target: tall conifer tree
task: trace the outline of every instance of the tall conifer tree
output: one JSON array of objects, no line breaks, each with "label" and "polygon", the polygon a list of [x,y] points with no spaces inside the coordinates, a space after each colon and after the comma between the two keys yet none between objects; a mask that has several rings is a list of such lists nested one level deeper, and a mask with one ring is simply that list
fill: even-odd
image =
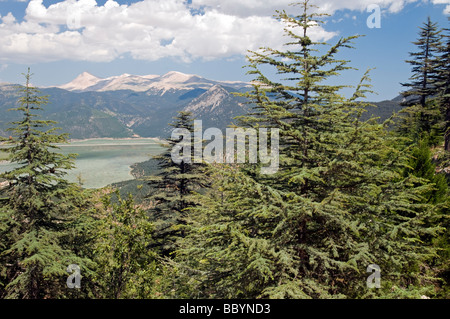
[{"label": "tall conifer tree", "polygon": [[68,234],[76,219],[81,203],[77,203],[79,187],[68,182],[63,178],[74,165],[74,155],[65,156],[58,153],[56,143],[65,143],[68,135],[56,133],[57,128],[52,127],[55,122],[37,119],[38,113],[47,102],[47,97],[39,95],[39,91],[30,85],[31,75],[28,69],[26,76],[26,85],[20,89],[22,97],[18,101],[19,106],[13,110],[21,113],[23,118],[12,123],[12,137],[3,141],[8,145],[9,160],[17,166],[10,171],[0,175],[9,182],[9,186],[2,191],[4,199],[0,208],[0,219],[2,244],[0,248],[0,264],[2,268],[0,274],[6,286],[0,288],[0,295],[5,298],[62,298],[69,292],[64,282],[68,275],[66,269],[71,264],[77,264],[85,271],[93,264],[88,258],[78,257],[73,250],[73,243],[67,242],[67,238],[74,238]]},{"label": "tall conifer tree", "polygon": [[[210,193],[201,197],[204,205],[193,209],[190,232],[180,250],[178,269],[185,271],[186,277],[196,281],[205,296],[227,298],[243,297],[312,298],[366,297],[389,293],[396,284],[410,288],[421,279],[420,265],[425,258],[433,254],[433,248],[420,245],[420,236],[425,233],[434,234],[438,229],[423,227],[423,222],[431,213],[428,205],[422,203],[423,195],[433,187],[413,176],[403,177],[402,172],[409,158],[397,147],[398,141],[387,132],[384,126],[373,121],[361,121],[360,117],[368,105],[357,101],[369,91],[368,74],[364,75],[352,98],[346,98],[338,93],[345,86],[325,84],[326,80],[350,68],[345,61],[335,57],[341,48],[349,48],[354,37],[342,38],[322,54],[319,48],[325,44],[312,41],[308,34],[324,14],[314,13],[315,7],[307,0],[299,3],[301,12],[298,16],[279,11],[277,17],[286,24],[285,32],[292,42],[286,44],[291,48],[283,51],[266,48],[249,56],[251,71],[256,77],[252,91],[246,95],[256,106],[252,113],[242,118],[242,123],[251,127],[271,127],[280,129],[280,171],[264,177],[251,167],[219,169]],[[366,287],[367,268],[371,263],[381,266],[384,290],[372,291]],[[275,81],[268,79],[261,70],[261,66],[273,66],[283,78]]]},{"label": "tall conifer tree", "polygon": [[[169,124],[172,128],[188,131],[190,140],[184,140],[183,136],[176,138],[167,138],[166,151],[160,155],[153,157],[158,161],[158,165],[160,172],[157,176],[148,178],[150,184],[155,190],[153,194],[148,197],[154,202],[154,207],[150,212],[152,220],[155,221],[155,237],[156,241],[162,248],[165,254],[173,251],[176,237],[183,235],[183,226],[186,224],[185,219],[188,212],[188,208],[196,205],[192,194],[206,185],[205,175],[202,172],[202,163],[195,163],[193,143],[194,139],[194,128],[192,114],[188,112],[181,111],[171,124]],[[182,144],[186,146],[190,153],[184,154],[178,163],[173,161],[172,154],[175,147],[178,147]]]},{"label": "tall conifer tree", "polygon": [[[439,30],[437,23],[432,22],[429,16],[427,20],[420,29],[419,37],[413,44],[417,46],[418,52],[410,52],[411,60],[406,60],[412,67],[412,74],[410,78],[410,82],[401,84],[408,90],[401,92],[405,99],[403,105],[411,107],[405,112],[410,114],[413,118],[417,116],[417,124],[415,129],[421,132],[429,132],[439,115],[439,111],[435,104],[427,104],[428,98],[435,96],[438,92],[437,83],[439,76],[439,53],[441,45],[441,30]],[[406,125],[411,125],[410,121]]]},{"label": "tall conifer tree", "polygon": [[442,116],[444,123],[444,149],[448,152],[450,152],[450,29],[444,29],[447,33],[443,36],[444,38],[443,44],[440,51],[442,55],[440,56],[439,67],[438,80],[436,84],[439,90],[440,105]]}]

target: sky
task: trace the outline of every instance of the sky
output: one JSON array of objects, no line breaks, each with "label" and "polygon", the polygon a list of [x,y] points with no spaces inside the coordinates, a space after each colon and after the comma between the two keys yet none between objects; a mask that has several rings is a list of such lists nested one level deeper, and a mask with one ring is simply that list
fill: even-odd
[{"label": "sky", "polygon": [[[276,10],[284,10],[295,15],[299,12],[299,7],[289,5],[293,0],[270,1],[266,0],[0,0],[0,82],[23,83],[23,74],[31,66],[34,85],[43,87],[60,85],[69,82],[84,71],[101,78],[127,73],[136,75],[161,74],[173,71],[199,75],[214,80],[249,81],[253,79],[245,67],[248,50],[257,50],[261,47],[282,48],[287,39],[283,34],[283,25],[273,17]],[[426,20],[428,16],[441,27],[450,28],[450,0],[310,0],[318,7],[318,11],[330,14],[323,25],[311,29],[311,38],[316,41],[323,41],[333,44],[341,38],[353,35],[365,35],[353,41],[355,49],[344,49],[337,57],[351,61],[350,66],[357,69],[344,72],[334,83],[356,85],[366,70],[370,67],[373,89],[377,94],[366,97],[372,102],[395,98],[402,89],[401,83],[409,81],[411,66],[404,61],[409,58],[408,52],[417,51],[412,42],[416,40],[419,28]],[[380,27],[369,28],[368,20],[373,22],[373,4],[380,8]]]}]

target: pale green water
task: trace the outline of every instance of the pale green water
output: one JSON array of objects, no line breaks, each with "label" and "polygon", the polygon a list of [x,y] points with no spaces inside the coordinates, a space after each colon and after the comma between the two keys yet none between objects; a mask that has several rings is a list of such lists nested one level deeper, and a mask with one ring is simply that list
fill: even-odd
[{"label": "pale green water", "polygon": [[[59,152],[66,155],[70,153],[75,153],[79,154],[75,162],[76,168],[70,171],[67,176],[67,179],[72,182],[77,182],[77,177],[80,173],[83,181],[83,187],[90,188],[100,188],[108,185],[112,183],[133,179],[130,166],[133,164],[147,160],[153,155],[161,153],[163,149],[156,141],[149,139],[141,139],[96,139],[72,142],[69,144],[60,145],[61,148]],[[12,164],[6,163],[0,163],[0,172],[4,172],[12,168]]]}]

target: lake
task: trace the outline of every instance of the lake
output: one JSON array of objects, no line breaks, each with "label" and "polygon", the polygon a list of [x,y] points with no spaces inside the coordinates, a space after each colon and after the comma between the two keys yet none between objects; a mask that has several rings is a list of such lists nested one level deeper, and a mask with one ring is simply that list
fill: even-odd
[{"label": "lake", "polygon": [[[100,188],[110,184],[127,180],[133,179],[130,166],[136,163],[148,160],[151,156],[159,154],[164,150],[155,139],[145,138],[134,138],[132,139],[93,139],[78,141],[73,141],[69,144],[57,145],[61,148],[58,152],[66,155],[70,153],[74,153],[78,154],[77,158],[75,162],[76,168],[70,171],[67,176],[67,179],[72,182],[77,182],[77,176],[81,175],[84,188]],[[12,164],[3,162],[0,165],[0,172],[4,172],[12,168]]]}]

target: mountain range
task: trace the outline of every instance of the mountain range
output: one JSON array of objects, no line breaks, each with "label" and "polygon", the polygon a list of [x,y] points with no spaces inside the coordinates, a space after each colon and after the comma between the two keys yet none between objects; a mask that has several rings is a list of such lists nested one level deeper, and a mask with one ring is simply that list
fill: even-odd
[{"label": "mountain range", "polygon": [[[64,132],[70,133],[70,138],[77,139],[104,137],[130,137],[134,136],[149,137],[166,137],[169,129],[167,125],[180,110],[191,110],[198,119],[204,120],[204,124],[213,127],[224,128],[231,123],[233,117],[244,114],[249,107],[243,98],[232,94],[244,92],[251,87],[250,83],[227,81],[214,81],[198,76],[173,71],[161,76],[157,75],[148,75],[142,76],[125,74],[102,79],[86,72],[81,74],[69,83],[54,87],[40,88],[41,94],[49,96],[49,103],[44,107],[43,118],[57,121]],[[17,112],[7,112],[7,109],[15,107],[18,96],[17,85],[9,84],[0,84],[0,135],[9,136],[6,130],[8,123],[17,119]]]},{"label": "mountain range", "polygon": [[100,92],[124,90],[129,90],[137,92],[150,92],[161,95],[178,90],[208,89],[215,85],[220,85],[231,88],[240,89],[243,87],[250,87],[250,83],[227,81],[215,81],[206,79],[197,75],[185,74],[174,70],[163,75],[146,75],[142,76],[138,75],[123,74],[119,76],[114,76],[103,79],[95,76],[85,71],[72,81],[66,84],[56,87],[74,92]]},{"label": "mountain range", "polygon": [[[168,123],[172,122],[172,118],[181,110],[191,111],[196,119],[203,120],[203,126],[224,129],[232,122],[234,117],[245,114],[251,107],[244,98],[232,93],[244,93],[252,88],[250,83],[234,81],[216,81],[207,79],[200,76],[171,71],[163,75],[135,75],[125,74],[102,79],[84,71],[71,82],[55,87],[41,87],[41,95],[48,95],[49,101],[42,114],[42,118],[57,121],[63,132],[69,133],[71,139],[110,137],[116,138],[127,137],[166,137],[169,133]],[[17,85],[2,83],[0,89],[0,135],[9,136],[8,128],[10,122],[18,119],[19,113],[6,111],[16,106],[18,97]],[[399,109],[399,100],[377,102],[378,108],[371,113],[386,118]]]}]

